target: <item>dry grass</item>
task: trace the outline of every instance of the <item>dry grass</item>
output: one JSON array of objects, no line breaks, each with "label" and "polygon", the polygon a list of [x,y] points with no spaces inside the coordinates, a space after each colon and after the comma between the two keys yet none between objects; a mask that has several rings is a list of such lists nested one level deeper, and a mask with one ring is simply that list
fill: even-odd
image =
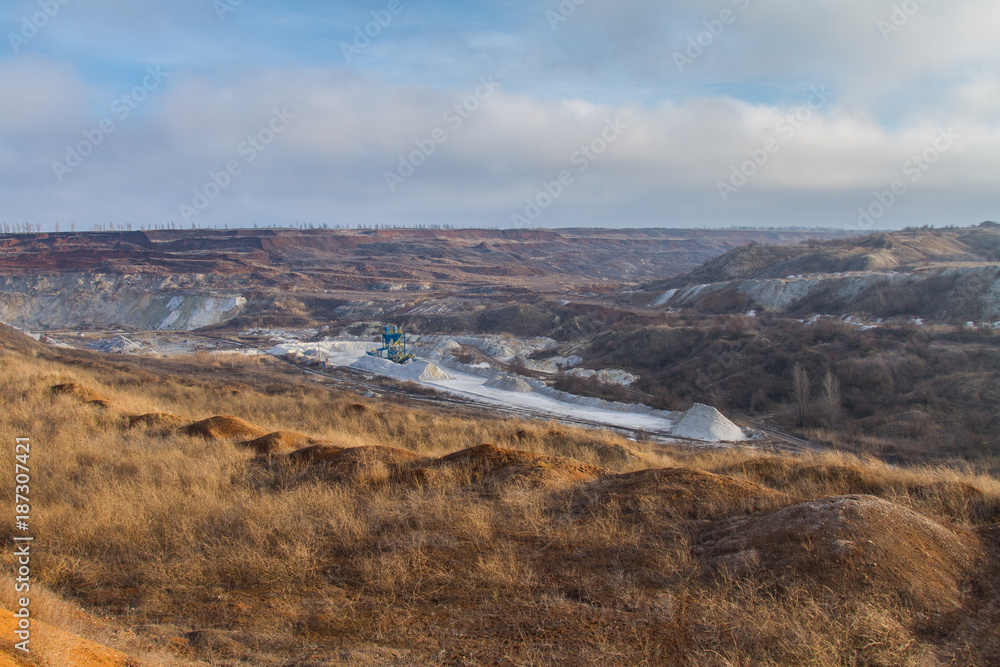
[{"label": "dry grass", "polygon": [[[68,365],[11,342],[0,353],[0,422],[5,433],[32,437],[33,529],[40,540],[34,575],[50,590],[129,629],[118,642],[101,623],[75,622],[54,606],[39,608],[53,623],[161,665],[193,663],[283,665],[294,659],[323,664],[456,664],[899,665],[996,664],[987,623],[997,622],[993,583],[962,590],[960,611],[916,609],[905,601],[906,578],[839,590],[799,572],[732,571],[711,560],[702,536],[740,516],[766,518],[799,502],[843,494],[874,494],[974,536],[998,519],[1000,481],[959,469],[891,467],[870,459],[834,454],[781,458],[731,450],[670,450],[628,442],[615,435],[548,424],[468,418],[349,398],[310,385],[234,386],[177,377],[136,377],[106,365]],[[326,446],[323,456],[259,458],[245,434],[191,435],[167,420],[133,421],[128,415],[175,414],[189,422],[229,414],[266,433],[290,431]],[[108,398],[108,407],[90,404],[71,394],[53,395],[49,387],[72,382]],[[0,517],[0,534],[15,533],[8,513]],[[0,477],[0,496],[10,498],[10,475]],[[558,485],[548,484],[552,471],[567,473]],[[0,560],[9,567],[13,553],[6,546]],[[974,608],[984,621],[968,622]]]}]

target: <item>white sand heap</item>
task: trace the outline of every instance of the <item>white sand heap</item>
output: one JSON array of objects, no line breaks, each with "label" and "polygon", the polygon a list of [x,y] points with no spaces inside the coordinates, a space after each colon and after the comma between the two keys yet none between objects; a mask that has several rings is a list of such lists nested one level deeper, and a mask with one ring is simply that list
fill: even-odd
[{"label": "white sand heap", "polygon": [[717,442],[722,441],[729,442],[746,440],[746,436],[741,429],[713,407],[696,402],[690,409],[685,412],[672,430],[671,435],[704,441]]},{"label": "white sand heap", "polygon": [[522,378],[509,375],[499,375],[485,382],[484,387],[499,389],[506,391],[525,393],[533,391],[532,386]]},{"label": "white sand heap", "polygon": [[364,356],[351,364],[351,368],[403,380],[416,381],[438,381],[454,379],[453,377],[431,362],[416,360],[406,364],[397,364],[386,359]]}]

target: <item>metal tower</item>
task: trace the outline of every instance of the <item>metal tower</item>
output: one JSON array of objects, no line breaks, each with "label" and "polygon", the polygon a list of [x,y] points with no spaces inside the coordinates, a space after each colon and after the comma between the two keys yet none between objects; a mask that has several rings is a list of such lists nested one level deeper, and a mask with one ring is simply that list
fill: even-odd
[{"label": "metal tower", "polygon": [[407,352],[406,347],[406,335],[400,328],[395,325],[384,325],[382,336],[382,346],[376,350],[368,352],[369,356],[384,358],[396,363],[405,363],[413,359],[413,355]]}]

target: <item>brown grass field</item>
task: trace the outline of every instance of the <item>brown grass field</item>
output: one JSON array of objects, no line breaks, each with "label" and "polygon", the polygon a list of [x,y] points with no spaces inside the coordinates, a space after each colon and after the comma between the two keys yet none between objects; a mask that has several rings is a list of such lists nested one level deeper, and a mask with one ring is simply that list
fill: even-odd
[{"label": "brown grass field", "polygon": [[[0,496],[12,504],[14,437],[31,437],[33,613],[38,624],[32,663],[18,662],[7,634],[0,641],[0,664],[74,665],[492,665],[931,666],[1000,664],[1000,482],[973,467],[891,466],[875,458],[832,452],[791,457],[746,449],[694,449],[633,442],[609,432],[472,416],[365,399],[286,376],[266,360],[220,370],[201,360],[152,363],[143,371],[93,355],[49,350],[5,328],[0,335],[0,421],[5,438]],[[0,516],[5,571],[14,571],[12,512]],[[5,580],[0,603],[14,605],[13,581]]]}]

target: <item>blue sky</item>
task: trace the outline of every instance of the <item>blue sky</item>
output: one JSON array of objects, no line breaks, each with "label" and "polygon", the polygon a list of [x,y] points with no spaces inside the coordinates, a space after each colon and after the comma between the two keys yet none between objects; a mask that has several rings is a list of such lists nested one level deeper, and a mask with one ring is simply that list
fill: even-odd
[{"label": "blue sky", "polygon": [[[995,41],[1000,5],[993,0],[814,0],[721,0],[708,2],[636,0],[323,1],[199,0],[137,3],[124,0],[8,0],[0,9],[0,222],[88,227],[96,223],[228,225],[277,224],[452,224],[466,226],[666,226],[791,225],[872,228],[975,223],[1000,217],[1000,54]],[[354,43],[357,28],[375,35]]]}]

